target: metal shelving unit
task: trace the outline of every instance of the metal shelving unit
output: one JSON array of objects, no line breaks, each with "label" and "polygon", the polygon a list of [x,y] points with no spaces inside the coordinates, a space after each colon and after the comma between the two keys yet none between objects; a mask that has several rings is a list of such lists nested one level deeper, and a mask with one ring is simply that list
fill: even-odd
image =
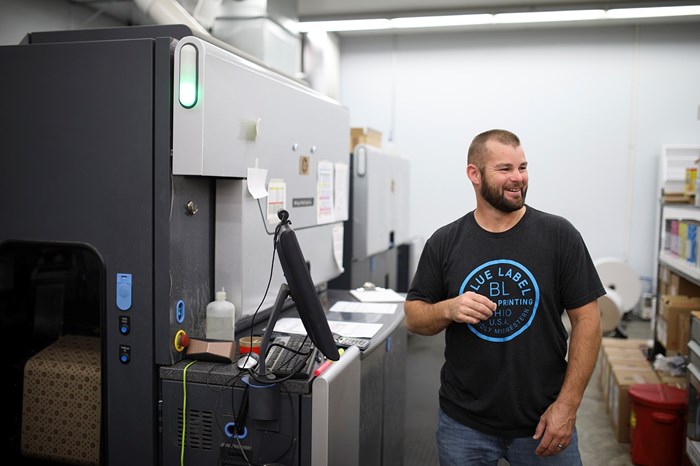
[{"label": "metal shelving unit", "polygon": [[[661,208],[659,236],[658,267],[664,266],[696,286],[700,287],[700,267],[664,249],[667,242],[665,226],[667,219],[689,220],[700,221],[700,208],[693,205],[662,204]],[[686,437],[686,452],[693,465],[700,466],[700,442],[692,440]],[[665,347],[657,340],[657,323],[661,305],[658,299],[654,329],[655,352],[665,352]],[[700,368],[696,367],[691,363],[688,367],[689,371],[694,375],[696,379],[700,379]],[[700,344],[700,340],[695,342]]]}]

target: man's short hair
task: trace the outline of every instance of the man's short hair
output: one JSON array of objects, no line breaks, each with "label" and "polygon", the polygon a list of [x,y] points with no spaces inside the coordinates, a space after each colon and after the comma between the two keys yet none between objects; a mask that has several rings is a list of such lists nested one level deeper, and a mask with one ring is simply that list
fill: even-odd
[{"label": "man's short hair", "polygon": [[482,171],[487,153],[486,144],[488,140],[494,140],[502,144],[518,147],[520,146],[520,140],[517,135],[507,130],[499,129],[492,129],[478,134],[473,140],[468,150],[467,164],[473,164]]}]

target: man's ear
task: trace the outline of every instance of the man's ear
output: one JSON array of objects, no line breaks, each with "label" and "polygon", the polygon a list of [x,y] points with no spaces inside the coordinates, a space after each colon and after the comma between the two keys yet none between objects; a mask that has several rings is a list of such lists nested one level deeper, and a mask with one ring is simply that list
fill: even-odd
[{"label": "man's ear", "polygon": [[466,168],[466,172],[467,176],[472,183],[476,185],[480,184],[481,180],[481,173],[477,166],[473,164],[468,164]]}]

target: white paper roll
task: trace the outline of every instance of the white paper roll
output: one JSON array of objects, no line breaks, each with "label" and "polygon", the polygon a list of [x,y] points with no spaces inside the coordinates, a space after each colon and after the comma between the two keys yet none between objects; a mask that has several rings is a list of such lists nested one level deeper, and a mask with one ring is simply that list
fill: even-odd
[{"label": "white paper roll", "polygon": [[624,312],[623,307],[623,299],[616,291],[606,287],[605,290],[607,294],[598,299],[599,310],[600,308],[602,333],[613,332],[619,324],[622,318]]},{"label": "white paper roll", "polygon": [[619,259],[615,258],[602,258],[594,261],[594,264],[604,287],[615,291],[622,299],[622,308],[623,312],[631,311],[638,303],[641,297],[641,283],[639,278],[632,268]]}]

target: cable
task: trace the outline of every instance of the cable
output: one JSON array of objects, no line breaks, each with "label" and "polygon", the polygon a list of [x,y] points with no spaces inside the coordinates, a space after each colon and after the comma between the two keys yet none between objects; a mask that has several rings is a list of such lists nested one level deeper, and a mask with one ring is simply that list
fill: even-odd
[{"label": "cable", "polygon": [[265,218],[260,201],[260,199],[257,199],[257,202],[261,216],[263,224],[264,227],[267,234],[269,235],[273,233],[274,232],[270,232],[267,228],[267,222]]},{"label": "cable", "polygon": [[[270,271],[267,284],[262,298],[251,318],[250,333],[251,340],[253,336],[253,329],[255,324],[255,320],[257,315],[265,301],[266,297],[267,297],[274,273],[275,257],[277,242],[278,235],[282,225],[281,223],[276,226],[274,233],[273,240],[273,244],[272,257]],[[260,208],[262,216],[262,209],[260,206],[260,202],[258,199],[258,204]]]},{"label": "cable", "polygon": [[[257,202],[265,230],[269,234],[273,234],[273,242],[272,257],[269,276],[263,296],[251,318],[250,334],[251,339],[254,335],[254,328],[256,317],[267,297],[274,273],[275,259],[277,245],[280,231],[284,225],[292,223],[288,220],[288,215],[285,210],[282,216],[278,215],[281,221],[275,227],[274,232],[269,232],[266,221],[259,198]],[[258,382],[271,384],[279,384],[291,378],[294,374],[270,381],[271,380],[258,380],[253,370],[246,370],[250,378]],[[232,412],[235,426],[234,432],[240,421],[233,408],[234,404],[234,384],[245,371],[241,371],[240,375],[232,379],[231,387],[232,391]],[[247,456],[238,436],[235,435],[225,443],[235,440],[247,465],[258,466],[251,462]],[[288,447],[279,458],[283,458],[286,455],[293,449],[297,442],[296,437],[279,434],[283,438],[289,438],[290,442]],[[295,419],[294,406],[290,392],[285,390],[288,395],[291,413],[291,417]],[[291,348],[287,348],[281,345],[276,346],[282,346],[289,351],[299,354],[303,354],[309,357],[313,354],[313,350],[306,353],[299,352]],[[239,417],[243,406],[239,406]],[[222,460],[220,452],[219,459]],[[261,355],[262,358],[268,355]],[[269,353],[270,348],[266,349]]]},{"label": "cable", "polygon": [[183,370],[183,399],[182,416],[183,420],[182,429],[181,446],[180,465],[184,466],[185,439],[186,437],[186,408],[187,402],[186,379],[186,374],[189,367],[197,362],[196,359],[185,366]]}]

